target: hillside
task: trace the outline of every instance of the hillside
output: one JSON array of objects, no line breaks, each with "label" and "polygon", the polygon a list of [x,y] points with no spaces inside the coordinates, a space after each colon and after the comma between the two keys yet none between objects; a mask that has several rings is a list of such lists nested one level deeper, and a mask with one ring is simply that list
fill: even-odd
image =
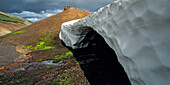
[{"label": "hillside", "polygon": [[36,42],[43,41],[48,41],[48,43],[56,43],[56,41],[59,41],[58,34],[61,28],[61,24],[64,22],[70,21],[75,19],[79,19],[84,17],[92,13],[90,13],[90,12],[76,8],[71,7],[71,8],[68,9],[62,12],[50,17],[39,21],[34,23],[34,24],[31,25],[22,29],[18,30],[19,32],[23,32],[21,33],[16,33],[11,36],[12,35],[7,35],[2,37],[0,41],[1,42],[5,44],[13,45],[17,46],[15,45],[32,45],[34,46],[38,43]]},{"label": "hillside", "polygon": [[[39,21],[34,23],[31,25],[26,27],[10,33],[1,37],[0,38],[0,43],[16,47],[16,51],[22,54],[23,54],[20,58],[30,61],[34,61],[41,60],[39,61],[51,59],[56,59],[56,55],[66,54],[67,56],[68,49],[62,46],[59,37],[59,33],[61,28],[61,24],[64,22],[70,21],[76,19],[80,19],[92,13],[81,9],[71,7],[67,8],[67,6],[66,6],[64,11],[55,15]],[[15,59],[14,61],[20,62],[21,60]],[[1,55],[4,56],[6,55]],[[31,60],[30,58],[31,55]]]},{"label": "hillside", "polygon": [[30,24],[31,24],[33,23],[22,18],[17,17],[9,14],[3,13],[5,12],[0,12],[0,36],[4,35],[13,31],[15,31],[19,29],[23,28]]}]

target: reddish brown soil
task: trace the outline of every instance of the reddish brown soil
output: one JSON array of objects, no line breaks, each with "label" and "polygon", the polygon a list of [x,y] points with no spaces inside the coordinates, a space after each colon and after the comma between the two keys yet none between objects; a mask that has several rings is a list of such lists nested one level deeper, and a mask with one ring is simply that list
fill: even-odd
[{"label": "reddish brown soil", "polygon": [[9,24],[0,23],[0,28],[2,28],[6,29],[10,31],[15,31],[20,29],[26,27],[26,26],[15,23],[7,23]]}]

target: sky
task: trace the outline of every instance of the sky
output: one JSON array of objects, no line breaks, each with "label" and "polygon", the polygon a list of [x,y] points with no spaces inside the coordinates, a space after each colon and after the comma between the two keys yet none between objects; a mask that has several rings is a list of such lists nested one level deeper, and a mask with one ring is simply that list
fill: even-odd
[{"label": "sky", "polygon": [[35,22],[42,19],[49,17],[63,11],[65,5],[72,5],[70,6],[86,10],[91,12],[95,12],[96,11],[100,8],[115,1],[116,0],[0,0],[0,11],[11,14],[12,15],[20,17],[31,21]]}]

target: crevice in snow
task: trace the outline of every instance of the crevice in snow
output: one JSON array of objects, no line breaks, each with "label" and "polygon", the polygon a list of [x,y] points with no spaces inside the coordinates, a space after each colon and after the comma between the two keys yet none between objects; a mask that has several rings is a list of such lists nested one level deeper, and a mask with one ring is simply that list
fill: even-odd
[{"label": "crevice in snow", "polygon": [[126,73],[125,72],[123,68],[120,64],[117,59],[117,57],[113,49],[110,48],[101,35],[99,35],[96,31],[92,30],[88,32],[84,38],[84,39],[78,42],[77,42],[76,46],[80,47],[84,47],[83,48],[73,49],[70,47],[68,47],[73,53],[74,56],[79,63],[82,69],[83,70],[86,77],[91,85],[121,85],[125,84],[127,85],[131,85]]}]

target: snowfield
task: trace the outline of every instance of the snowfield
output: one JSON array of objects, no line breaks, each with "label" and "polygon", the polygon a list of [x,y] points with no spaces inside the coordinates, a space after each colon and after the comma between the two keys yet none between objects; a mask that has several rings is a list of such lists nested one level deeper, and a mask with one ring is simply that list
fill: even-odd
[{"label": "snowfield", "polygon": [[120,63],[124,68],[132,84],[133,85],[170,85],[170,28],[170,0],[118,0],[102,8],[90,15],[84,18],[68,22],[62,24],[62,28],[60,34],[60,38],[66,45],[66,46],[70,47],[74,49],[87,47],[88,43],[84,45],[76,45],[84,39],[86,35],[90,30],[94,30],[103,37],[108,45],[116,52],[118,59]]}]

